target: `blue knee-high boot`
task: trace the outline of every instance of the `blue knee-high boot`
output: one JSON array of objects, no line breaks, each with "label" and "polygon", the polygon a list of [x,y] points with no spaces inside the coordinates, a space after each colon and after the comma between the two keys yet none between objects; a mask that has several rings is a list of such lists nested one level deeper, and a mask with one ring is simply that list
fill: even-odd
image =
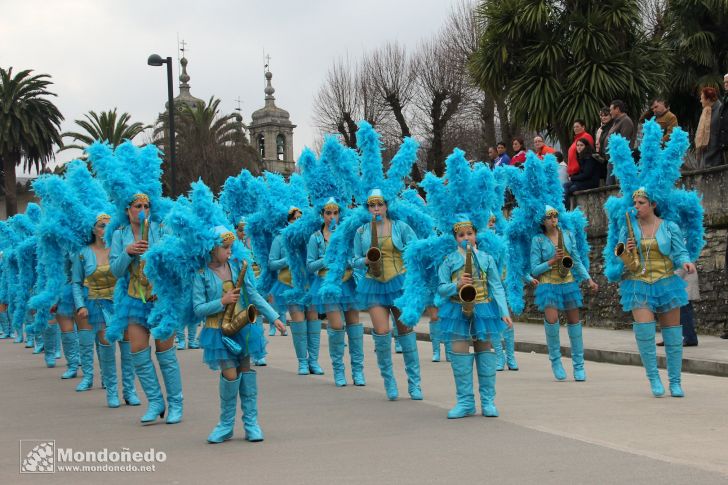
[{"label": "blue knee-high boot", "polygon": [[633,327],[634,333],[641,359],[651,386],[652,393],[656,397],[660,397],[664,395],[664,388],[659,375],[657,364],[655,336],[656,332],[656,322],[650,322],[640,323],[634,322]]},{"label": "blue knee-high boot", "polygon": [[585,381],[586,377],[584,367],[584,350],[582,334],[582,326],[581,321],[577,323],[567,325],[567,330],[571,345],[571,356],[572,360],[574,377],[575,381]]},{"label": "blue knee-high boot", "polygon": [[398,329],[396,325],[396,321],[392,318],[392,330],[391,332],[395,342],[395,353],[400,354],[403,352],[400,341],[398,340],[399,334],[399,333]]},{"label": "blue knee-high boot", "polygon": [[496,377],[496,357],[493,351],[485,351],[483,352],[477,352],[475,356],[479,385],[479,392],[481,401],[482,415],[488,417],[499,417],[499,412],[495,405],[494,401],[496,393],[495,389]]},{"label": "blue knee-high boot", "polygon": [[118,381],[116,365],[115,350],[115,345],[111,344],[107,345],[99,343],[99,360],[102,371],[102,379],[105,381],[107,405],[111,408],[118,408],[120,405],[118,394]]},{"label": "blue knee-high boot", "polygon": [[50,368],[54,368],[55,366],[58,325],[55,324],[51,325],[49,324],[44,331],[45,349],[44,359],[47,367]]},{"label": "blue knee-high boot", "polygon": [[12,337],[12,332],[11,328],[10,323],[7,316],[7,311],[0,313],[0,329],[1,327],[0,335],[0,339],[8,339]]},{"label": "blue knee-high boot", "polygon": [[188,330],[188,349],[199,349],[200,345],[198,335],[198,330],[199,322],[194,322],[187,325]]},{"label": "blue knee-high boot", "polygon": [[18,327],[13,325],[14,331],[15,329],[16,336],[14,340],[14,343],[23,343],[24,339],[23,329],[23,325],[22,324]]},{"label": "blue knee-high boot", "polygon": [[445,340],[444,344],[445,350],[445,357],[447,362],[451,362],[451,360],[450,356],[452,352],[452,345],[450,341],[446,340]]},{"label": "blue knee-high boot", "polygon": [[177,350],[182,350],[186,349],[185,335],[185,331],[186,325],[184,324],[180,324],[176,332],[177,346]]},{"label": "blue knee-high boot", "polygon": [[264,441],[264,436],[257,419],[258,415],[257,396],[258,396],[256,372],[252,370],[241,373],[240,387],[239,391],[241,399],[241,406],[243,413],[242,417],[245,433],[245,440],[253,442]]},{"label": "blue knee-high boot", "polygon": [[319,375],[323,375],[324,373],[318,362],[320,347],[321,324],[321,320],[311,320],[307,322],[307,330],[308,334],[307,339],[307,345],[309,369],[311,374]]},{"label": "blue knee-high boot", "polygon": [[76,377],[79,364],[79,343],[77,333],[74,329],[73,331],[61,333],[61,339],[63,351],[67,364],[67,369],[61,377],[63,379],[70,379]]},{"label": "blue knee-high boot", "polygon": [[505,352],[506,364],[509,370],[514,371],[518,371],[519,369],[515,356],[515,341],[514,328],[510,327],[505,330],[503,334]]},{"label": "blue knee-high boot", "polygon": [[366,381],[364,375],[364,358],[363,341],[364,329],[362,323],[346,324],[346,330],[348,338],[348,346],[349,350],[352,374],[352,379],[355,386],[366,386]]},{"label": "blue knee-high boot", "polygon": [[473,372],[474,354],[451,353],[451,364],[455,383],[457,404],[447,413],[448,419],[456,419],[474,415],[476,411],[473,390]]},{"label": "blue knee-high boot", "polygon": [[55,359],[57,360],[61,358],[62,354],[62,344],[60,327],[59,325],[55,325],[57,328],[55,333],[56,337],[55,352]]},{"label": "blue knee-high boot", "polygon": [[665,350],[667,363],[667,369],[669,381],[669,388],[672,397],[684,397],[684,393],[681,387],[681,371],[683,352],[683,345],[682,326],[678,326],[666,327],[662,328],[662,335],[665,346]]},{"label": "blue knee-high boot", "polygon": [[35,344],[34,343],[34,334],[32,330],[32,327],[26,324],[24,324],[20,329],[24,328],[25,333],[26,337],[25,338],[25,348],[33,348]]},{"label": "blue knee-high boot", "polygon": [[420,365],[415,332],[414,330],[407,334],[398,337],[402,347],[406,373],[408,378],[408,391],[412,400],[423,400],[420,384]]},{"label": "blue knee-high boot", "polygon": [[491,344],[496,356],[496,371],[503,371],[505,367],[505,358],[503,342],[501,334],[495,334],[490,337]]},{"label": "blue knee-high boot", "polygon": [[338,387],[343,387],[347,385],[345,374],[345,368],[343,360],[344,350],[345,330],[328,329],[329,351],[331,360],[335,385]]},{"label": "blue knee-high boot", "polygon": [[290,322],[290,325],[294,349],[298,362],[298,375],[306,375],[310,374],[308,356],[308,332],[306,320],[301,322]]},{"label": "blue knee-high boot", "polygon": [[430,331],[430,338],[432,345],[433,354],[432,358],[432,362],[440,362],[441,358],[440,350],[441,336],[440,321],[432,321],[429,323]]},{"label": "blue knee-high boot", "polygon": [[43,333],[39,332],[38,333],[34,332],[34,344],[33,353],[34,355],[42,353],[44,351],[45,345]]},{"label": "blue knee-high boot", "polygon": [[166,420],[166,424],[173,424],[178,423],[182,420],[183,410],[183,399],[181,375],[178,361],[176,355],[176,349],[173,347],[165,351],[156,353],[157,360],[159,364],[165,387],[167,398],[168,414]]},{"label": "blue knee-high boot", "polygon": [[77,392],[87,391],[93,387],[94,359],[94,355],[95,333],[91,330],[80,330],[78,333],[78,340],[81,368],[83,372],[83,377],[76,388]]},{"label": "blue knee-high boot", "polygon": [[392,401],[397,400],[398,394],[397,384],[393,374],[392,355],[391,356],[392,348],[392,335],[390,331],[382,335],[378,335],[372,332],[377,360],[381,375],[384,381],[387,398]]},{"label": "blue knee-high boot", "polygon": [[154,422],[158,417],[163,418],[165,413],[165,405],[156,371],[151,358],[151,351],[150,346],[138,352],[131,353],[132,360],[135,372],[140,382],[142,388],[148,401],[148,407],[145,413],[141,418],[141,423],[147,423]]},{"label": "blue knee-high boot", "polygon": [[141,404],[136,392],[135,381],[135,373],[130,350],[130,343],[127,341],[119,340],[120,355],[121,359],[122,383],[122,390],[123,398],[126,404],[132,406],[137,406]]},{"label": "blue knee-high boot", "polygon": [[227,380],[221,373],[219,383],[220,409],[220,416],[219,421],[206,440],[210,443],[220,443],[229,439],[233,436],[234,425],[237,407],[237,399],[240,387],[241,375],[238,375],[236,379],[232,381]]},{"label": "blue knee-high boot", "polygon": [[560,326],[558,322],[551,324],[548,321],[544,320],[544,325],[549,358],[551,362],[552,371],[555,379],[562,381],[566,379],[566,373],[561,362],[560,335],[559,336]]}]

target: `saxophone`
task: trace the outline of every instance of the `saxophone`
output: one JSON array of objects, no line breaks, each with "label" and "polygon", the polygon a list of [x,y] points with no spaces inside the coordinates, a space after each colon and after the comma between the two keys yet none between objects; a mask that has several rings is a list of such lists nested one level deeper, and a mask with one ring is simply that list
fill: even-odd
[{"label": "saxophone", "polygon": [[[227,337],[231,337],[238,333],[245,325],[256,321],[257,317],[257,310],[254,305],[248,304],[243,311],[236,313],[237,303],[230,303],[225,306],[221,326],[222,333]],[[244,284],[244,279],[248,266],[248,261],[245,259],[237,279],[235,289],[241,289]]]},{"label": "saxophone", "polygon": [[635,236],[629,212],[628,210],[626,213],[626,225],[629,238],[635,241],[635,247],[630,251],[626,251],[626,244],[620,241],[615,247],[614,253],[616,256],[621,258],[625,266],[631,272],[636,273],[640,270],[641,264],[640,257],[636,246]]},{"label": "saxophone", "polygon": [[558,264],[558,272],[562,279],[567,277],[570,271],[574,264],[573,259],[565,254],[565,248],[562,229],[557,225],[558,236],[557,245],[557,250],[561,250],[564,255],[561,259]]},{"label": "saxophone", "polygon": [[381,276],[382,272],[381,249],[380,251],[379,245],[377,227],[377,222],[381,220],[381,216],[373,216],[370,226],[371,228],[371,237],[370,248],[367,250],[366,257],[370,262],[369,267],[369,271],[372,276],[377,277]]},{"label": "saxophone", "polygon": [[[469,317],[473,315],[474,308],[474,304],[477,294],[476,288],[472,285],[463,285],[459,290],[458,295],[462,303],[462,311],[465,316]],[[467,243],[466,248],[465,263],[463,269],[463,273],[466,273],[473,277],[473,264],[472,260],[473,256],[473,251],[471,245]]]},{"label": "saxophone", "polygon": [[[145,304],[150,296],[150,290],[151,286],[144,272],[145,262],[140,256],[137,261],[132,263],[128,291],[128,295],[136,298],[140,298]],[[148,242],[149,238],[150,222],[143,212],[140,214],[141,240]]]}]

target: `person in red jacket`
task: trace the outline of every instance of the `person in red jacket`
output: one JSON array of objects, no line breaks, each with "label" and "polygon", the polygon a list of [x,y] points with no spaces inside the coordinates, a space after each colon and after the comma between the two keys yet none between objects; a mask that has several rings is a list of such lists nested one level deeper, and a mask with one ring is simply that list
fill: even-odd
[{"label": "person in red jacket", "polygon": [[594,141],[592,136],[586,132],[586,128],[585,121],[581,119],[576,119],[573,125],[574,139],[568,150],[567,163],[567,171],[569,176],[576,175],[580,170],[580,166],[577,154],[576,141],[584,137],[588,141],[590,146],[594,147]]},{"label": "person in red jacket", "polygon": [[512,141],[512,146],[514,154],[510,161],[510,165],[519,167],[525,162],[526,158],[525,143],[523,137],[515,137]]},{"label": "person in red jacket", "polygon": [[553,154],[556,150],[552,147],[546,145],[543,136],[539,135],[536,135],[533,140],[534,148],[534,153],[541,159],[543,159],[545,155],[550,153]]}]

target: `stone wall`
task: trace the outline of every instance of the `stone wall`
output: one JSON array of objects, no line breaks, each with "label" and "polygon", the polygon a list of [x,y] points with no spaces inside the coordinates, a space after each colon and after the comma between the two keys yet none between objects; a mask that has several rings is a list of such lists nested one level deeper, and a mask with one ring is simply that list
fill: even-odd
[{"label": "stone wall", "polygon": [[[701,301],[695,303],[696,323],[699,333],[720,334],[728,324],[728,277],[726,269],[726,244],[728,237],[728,165],[708,169],[684,172],[681,182],[687,189],[695,189],[703,195],[705,234],[706,244],[697,262],[700,284]],[[618,193],[618,186],[609,186],[577,193],[575,201],[587,215],[589,221],[588,238],[592,249],[590,257],[591,265],[590,273],[601,287],[597,295],[585,295],[586,314],[584,318],[587,325],[619,328],[626,327],[631,321],[630,316],[621,310],[617,285],[608,283],[602,272],[603,266],[602,252],[606,243],[607,221],[603,208],[606,200],[610,195]],[[528,318],[542,318],[536,308],[529,304],[525,314]],[[532,291],[528,289],[526,301],[532,303]]]}]

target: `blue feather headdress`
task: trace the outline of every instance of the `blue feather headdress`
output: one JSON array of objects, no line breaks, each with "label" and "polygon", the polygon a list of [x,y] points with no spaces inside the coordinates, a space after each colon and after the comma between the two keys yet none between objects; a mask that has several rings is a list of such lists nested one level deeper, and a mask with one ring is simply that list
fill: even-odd
[{"label": "blue feather headdress", "polygon": [[28,301],[32,294],[36,278],[36,242],[35,231],[41,217],[41,209],[36,203],[29,203],[24,214],[18,214],[8,219],[8,225],[12,233],[8,234],[12,244],[4,255],[7,260],[8,278],[8,303],[11,307],[10,320],[16,329],[20,329],[26,320],[28,308]]},{"label": "blue feather headdress", "polygon": [[705,243],[701,197],[697,192],[675,187],[680,177],[680,168],[689,145],[687,132],[678,127],[673,130],[670,138],[666,145],[662,147],[662,131],[658,123],[652,119],[643,124],[643,138],[640,148],[641,158],[638,165],[633,159],[627,140],[618,135],[611,135],[609,142],[609,155],[614,167],[614,173],[619,181],[621,189],[621,196],[610,196],[605,205],[609,223],[607,241],[604,249],[605,273],[609,281],[619,281],[624,269],[621,259],[614,255],[614,249],[618,241],[620,232],[626,224],[626,213],[634,207],[633,196],[637,191],[656,204],[662,218],[675,223],[682,229],[690,259],[694,261],[698,258]]},{"label": "blue feather headdress", "polygon": [[159,156],[159,149],[153,145],[148,145],[142,148],[135,146],[130,140],[117,146],[114,150],[108,143],[95,142],[85,149],[94,172],[109,195],[115,209],[105,235],[108,245],[111,242],[115,229],[129,223],[127,212],[128,207],[134,200],[143,195],[149,200],[151,207],[150,216],[153,221],[160,222],[171,206],[171,201],[162,198],[161,169],[162,160]]},{"label": "blue feather headdress", "polygon": [[513,211],[505,232],[509,243],[506,289],[509,305],[515,314],[521,314],[524,308],[523,291],[523,283],[530,273],[530,251],[532,238],[542,232],[542,225],[547,205],[553,208],[559,213],[559,224],[563,230],[571,231],[576,240],[576,250],[587,271],[589,267],[589,247],[586,236],[587,219],[579,208],[572,211],[566,211],[563,200],[563,188],[558,177],[558,167],[555,157],[549,154],[541,161],[533,152],[529,152],[522,170],[512,167],[505,167],[509,187],[516,199],[518,205]]},{"label": "blue feather headdress", "polygon": [[225,182],[219,197],[219,201],[228,216],[230,222],[234,227],[241,221],[258,211],[261,201],[257,195],[263,192],[265,189],[263,180],[252,175],[249,171],[244,169],[237,177],[229,177]]}]

